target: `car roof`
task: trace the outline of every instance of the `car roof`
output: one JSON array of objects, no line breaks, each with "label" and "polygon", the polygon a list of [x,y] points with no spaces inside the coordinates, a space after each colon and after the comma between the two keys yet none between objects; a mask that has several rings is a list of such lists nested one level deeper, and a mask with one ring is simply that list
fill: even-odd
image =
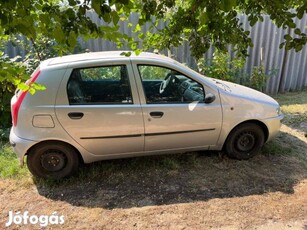
[{"label": "car roof", "polygon": [[[163,55],[152,53],[147,52],[143,52],[139,55],[136,55],[134,52],[130,51],[105,51],[103,52],[90,52],[86,53],[69,55],[53,58],[47,60],[48,64],[47,63],[48,66],[52,65],[56,65],[68,63],[79,62],[94,60],[107,59],[135,59],[139,58],[148,59],[155,59],[162,60],[164,59],[172,62],[176,61]],[[131,56],[127,57],[122,54],[124,52],[131,52]]]}]

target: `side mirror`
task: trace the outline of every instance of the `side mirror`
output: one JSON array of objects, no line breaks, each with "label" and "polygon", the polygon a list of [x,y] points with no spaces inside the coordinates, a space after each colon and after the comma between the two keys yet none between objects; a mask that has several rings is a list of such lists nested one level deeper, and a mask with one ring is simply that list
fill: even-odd
[{"label": "side mirror", "polygon": [[209,104],[213,102],[216,98],[214,94],[210,93],[209,93],[207,94],[206,94],[204,102],[207,104]]}]

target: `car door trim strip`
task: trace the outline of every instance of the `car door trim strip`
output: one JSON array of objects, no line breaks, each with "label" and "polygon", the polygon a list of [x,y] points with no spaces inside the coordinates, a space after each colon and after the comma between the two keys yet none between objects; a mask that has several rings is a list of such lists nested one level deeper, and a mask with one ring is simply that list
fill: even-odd
[{"label": "car door trim strip", "polygon": [[130,135],[124,135],[110,136],[106,136],[90,137],[80,137],[80,139],[104,139],[119,138],[127,138],[136,137],[140,137],[144,135],[141,134],[134,134]]},{"label": "car door trim strip", "polygon": [[[181,134],[187,133],[200,132],[211,131],[215,130],[215,128],[212,128],[208,129],[193,130],[183,131],[179,131],[169,132],[151,133],[146,133],[145,136],[149,136],[164,135]],[[133,134],[131,135],[123,135],[111,136],[107,136],[89,137],[80,137],[80,139],[104,139],[119,138],[123,138],[140,137],[144,135],[140,134]]]},{"label": "car door trim strip", "polygon": [[188,133],[199,132],[201,132],[212,131],[216,129],[214,128],[209,128],[211,129],[207,129],[191,130],[180,131],[168,132],[152,133],[146,133],[145,136],[149,136],[164,135],[180,134]]}]

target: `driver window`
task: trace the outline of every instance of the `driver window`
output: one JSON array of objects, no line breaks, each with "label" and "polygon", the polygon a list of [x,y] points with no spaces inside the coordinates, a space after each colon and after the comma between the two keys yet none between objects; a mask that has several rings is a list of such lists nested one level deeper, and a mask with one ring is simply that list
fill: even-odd
[{"label": "driver window", "polygon": [[138,69],[141,77],[147,104],[152,104],[171,103],[169,104],[179,103],[204,102],[204,90],[202,85],[195,81],[178,72],[168,68],[159,66],[145,65],[138,65]]}]

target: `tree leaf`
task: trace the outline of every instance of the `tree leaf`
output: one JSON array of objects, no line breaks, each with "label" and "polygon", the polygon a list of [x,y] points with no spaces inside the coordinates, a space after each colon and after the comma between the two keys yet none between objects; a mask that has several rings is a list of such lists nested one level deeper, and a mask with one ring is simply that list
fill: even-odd
[{"label": "tree leaf", "polygon": [[62,43],[65,41],[65,35],[61,27],[59,25],[57,26],[56,26],[53,32],[53,35],[57,42]]},{"label": "tree leaf", "polygon": [[252,17],[250,21],[250,26],[254,26],[258,21],[257,17]]},{"label": "tree leaf", "polygon": [[29,88],[28,92],[32,95],[34,95],[34,94],[36,90],[33,88]]},{"label": "tree leaf", "polygon": [[284,34],[284,39],[287,40],[291,40],[292,39],[291,35],[287,34],[285,36]]},{"label": "tree leaf", "polygon": [[102,11],[101,13],[101,4],[102,4],[101,0],[91,0],[91,6],[95,11],[98,15],[101,15]]},{"label": "tree leaf", "polygon": [[297,27],[294,31],[295,34],[300,35],[301,35],[301,30],[298,28]]},{"label": "tree leaf", "polygon": [[141,27],[140,24],[136,24],[135,28],[134,28],[133,32],[136,32],[141,31]]},{"label": "tree leaf", "polygon": [[201,12],[201,13],[199,17],[199,21],[201,25],[207,24],[208,20],[208,15],[206,11],[205,11]]},{"label": "tree leaf", "polygon": [[68,38],[68,44],[72,49],[76,47],[77,43],[77,37],[74,31],[70,31]]},{"label": "tree leaf", "polygon": [[285,43],[286,42],[282,42],[279,46],[279,49],[282,49],[284,47]]},{"label": "tree leaf", "polygon": [[296,26],[296,24],[292,21],[288,22],[287,25],[291,28],[295,28]]},{"label": "tree leaf", "polygon": [[102,15],[103,20],[108,23],[112,22],[111,21],[111,17],[110,13],[108,13],[104,12]]},{"label": "tree leaf", "polygon": [[134,51],[136,55],[137,56],[141,54],[142,50],[141,49],[138,49],[134,50]]},{"label": "tree leaf", "polygon": [[19,84],[18,83],[17,88],[23,91],[27,91],[29,88],[29,86],[23,82]]},{"label": "tree leaf", "polygon": [[123,56],[130,57],[132,53],[130,51],[128,52],[121,52],[120,55]]},{"label": "tree leaf", "polygon": [[112,11],[111,14],[114,26],[115,25],[117,25],[120,19],[120,18],[117,12],[116,11]]},{"label": "tree leaf", "polygon": [[45,86],[34,82],[34,83],[31,84],[31,88],[32,87],[36,90],[46,90],[46,87]]},{"label": "tree leaf", "polygon": [[223,0],[221,1],[222,5],[221,7],[224,11],[228,12],[229,11],[236,6],[237,2],[236,4],[236,0]]}]

